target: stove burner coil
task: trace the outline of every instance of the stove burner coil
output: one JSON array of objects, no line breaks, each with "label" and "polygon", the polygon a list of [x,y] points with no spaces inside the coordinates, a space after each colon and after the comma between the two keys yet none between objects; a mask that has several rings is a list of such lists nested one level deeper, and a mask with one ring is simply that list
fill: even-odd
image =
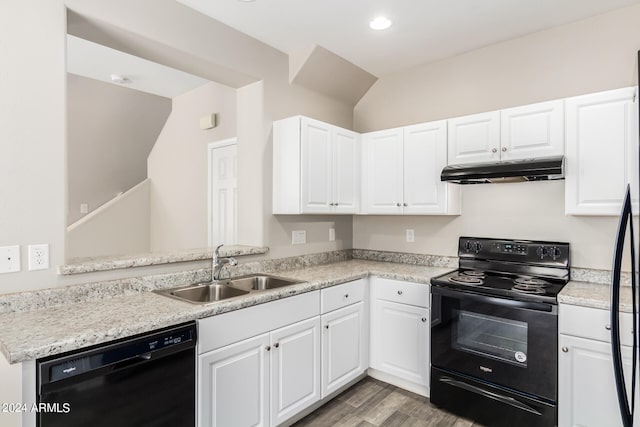
[{"label": "stove burner coil", "polygon": [[462,274],[458,274],[458,275],[450,277],[449,280],[450,281],[455,283],[464,284],[479,285],[483,283],[483,282],[482,278],[466,275]]},{"label": "stove burner coil", "polygon": [[478,270],[466,270],[462,272],[461,275],[473,277],[477,277],[482,279],[485,278],[485,274],[484,271]]},{"label": "stove burner coil", "polygon": [[534,288],[545,288],[549,286],[549,282],[544,280],[532,277],[523,276],[517,278],[513,281],[516,286]]},{"label": "stove burner coil", "polygon": [[546,293],[544,287],[534,286],[529,286],[516,284],[511,289],[522,293],[531,294],[536,294],[541,295]]}]

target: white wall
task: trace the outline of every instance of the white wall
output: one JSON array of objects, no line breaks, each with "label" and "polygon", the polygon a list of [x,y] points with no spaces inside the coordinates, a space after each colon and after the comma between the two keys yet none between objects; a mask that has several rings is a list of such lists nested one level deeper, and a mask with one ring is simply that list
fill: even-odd
[{"label": "white wall", "polygon": [[67,233],[67,256],[71,259],[81,257],[92,257],[127,254],[138,254],[150,252],[150,180],[145,180],[120,196],[106,203],[68,228]]},{"label": "white wall", "polygon": [[[544,31],[380,78],[354,109],[355,128],[363,132],[453,117],[586,93],[635,85],[637,81],[637,51],[640,46],[640,6],[632,6],[585,20]],[[564,186],[561,182],[550,182],[464,186],[462,193],[462,216],[455,217],[354,217],[354,248],[381,249],[431,254],[456,255],[457,238],[462,235],[567,241],[572,244],[572,265],[576,267],[610,269],[617,218],[564,216]],[[416,243],[405,243],[406,228],[415,228]]]},{"label": "white wall", "polygon": [[[151,206],[150,210],[151,238],[151,251],[159,251],[206,247],[208,243],[207,205],[208,177],[208,164],[207,143],[236,136],[236,90],[214,82],[210,83],[174,98],[172,102],[172,111],[163,128],[148,158],[148,175],[151,182]],[[217,113],[218,124],[214,129],[201,130],[199,126],[200,118],[211,113]]]},{"label": "white wall", "polygon": [[65,183],[66,166],[65,159],[66,118],[65,93],[66,72],[65,68],[65,9],[61,1],[41,0],[26,1],[18,0],[4,0],[0,7],[0,115],[0,217],[0,246],[18,244],[22,247],[22,272],[0,275],[0,293],[49,286],[56,281],[55,268],[36,272],[26,272],[26,244],[50,243],[52,266],[63,263],[66,210]]},{"label": "white wall", "polygon": [[171,99],[72,74],[67,74],[67,88],[68,139],[67,146],[68,168],[68,214],[67,223],[71,224],[84,216],[80,212],[80,203],[88,203],[90,212],[122,192],[127,191],[147,178],[147,159],[171,110]]}]

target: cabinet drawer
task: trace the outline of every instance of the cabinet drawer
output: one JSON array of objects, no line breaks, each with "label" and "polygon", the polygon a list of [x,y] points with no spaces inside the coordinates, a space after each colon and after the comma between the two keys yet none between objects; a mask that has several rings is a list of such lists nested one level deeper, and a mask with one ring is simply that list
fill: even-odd
[{"label": "cabinet drawer", "polygon": [[[607,310],[564,304],[559,304],[559,333],[574,336],[606,342],[610,342],[610,312]],[[620,334],[621,344],[631,346],[633,345],[633,337],[632,332],[633,328],[632,313],[620,313],[620,322],[621,330]]]},{"label": "cabinet drawer", "polygon": [[321,290],[321,312],[326,313],[364,300],[365,291],[365,281],[361,279]]},{"label": "cabinet drawer", "polygon": [[416,306],[429,308],[429,285],[387,279],[375,278],[375,292],[376,298],[399,303],[408,304]]}]

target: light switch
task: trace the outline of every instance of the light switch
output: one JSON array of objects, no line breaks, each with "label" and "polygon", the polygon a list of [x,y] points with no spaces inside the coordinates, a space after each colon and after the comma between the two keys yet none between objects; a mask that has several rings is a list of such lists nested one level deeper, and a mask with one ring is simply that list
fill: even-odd
[{"label": "light switch", "polygon": [[13,246],[8,246],[0,247],[0,273],[7,273],[18,272],[21,270],[20,251],[20,245],[15,245]]}]

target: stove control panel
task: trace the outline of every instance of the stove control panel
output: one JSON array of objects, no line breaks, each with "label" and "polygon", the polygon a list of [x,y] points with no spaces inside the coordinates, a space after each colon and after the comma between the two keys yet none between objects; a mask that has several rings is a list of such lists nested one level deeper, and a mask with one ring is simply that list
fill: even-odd
[{"label": "stove control panel", "polygon": [[461,237],[459,241],[458,256],[462,258],[471,260],[506,261],[532,263],[542,265],[565,266],[569,266],[569,243],[556,242],[516,240]]}]

